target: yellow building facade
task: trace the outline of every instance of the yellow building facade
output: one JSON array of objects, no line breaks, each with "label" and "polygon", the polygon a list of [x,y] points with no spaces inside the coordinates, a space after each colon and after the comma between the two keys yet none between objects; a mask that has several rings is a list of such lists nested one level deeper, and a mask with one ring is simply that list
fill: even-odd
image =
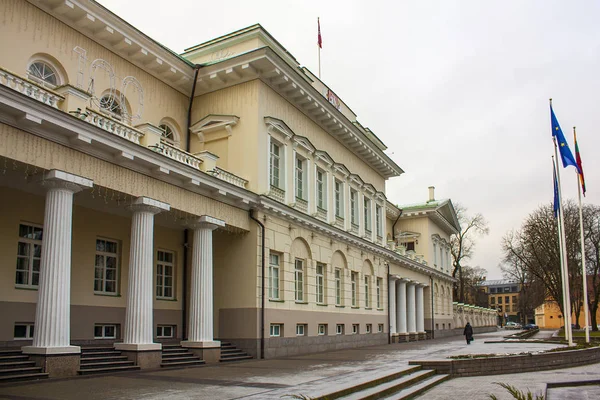
[{"label": "yellow building facade", "polygon": [[[0,233],[0,312],[4,316],[0,329],[0,345],[20,348],[55,376],[71,376],[79,371],[82,347],[111,346],[143,368],[159,367],[165,343],[177,343],[207,361],[219,361],[222,340],[230,341],[254,357],[272,357],[423,338],[452,327],[452,280],[446,253],[439,254],[459,227],[450,204],[439,204],[421,216],[422,223],[390,202],[385,195],[385,181],[404,173],[383,151],[387,148],[325,84],[304,68],[258,24],[194,47],[178,56],[93,1],[34,1],[10,0],[0,3],[0,51],[4,56],[0,62],[0,184],[3,194]],[[399,238],[404,231],[421,232],[420,244],[411,252]]]}]

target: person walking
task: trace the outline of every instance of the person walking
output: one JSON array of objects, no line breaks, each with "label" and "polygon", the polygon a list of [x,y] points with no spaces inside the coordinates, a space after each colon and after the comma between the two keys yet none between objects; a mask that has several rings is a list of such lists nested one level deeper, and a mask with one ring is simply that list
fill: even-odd
[{"label": "person walking", "polygon": [[468,321],[464,329],[463,335],[465,335],[468,346],[473,339],[473,329],[469,322]]}]

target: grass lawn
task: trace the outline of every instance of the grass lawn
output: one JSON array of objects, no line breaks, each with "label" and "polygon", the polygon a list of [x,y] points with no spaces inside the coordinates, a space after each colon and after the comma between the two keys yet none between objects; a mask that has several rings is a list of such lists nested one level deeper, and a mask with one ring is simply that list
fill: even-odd
[{"label": "grass lawn", "polygon": [[[573,337],[581,337],[585,338],[585,331],[583,330],[573,330],[572,333],[573,333]],[[589,335],[590,333],[590,337],[600,338],[600,331],[591,331],[590,329]],[[564,329],[559,330],[559,336],[564,337]]]}]

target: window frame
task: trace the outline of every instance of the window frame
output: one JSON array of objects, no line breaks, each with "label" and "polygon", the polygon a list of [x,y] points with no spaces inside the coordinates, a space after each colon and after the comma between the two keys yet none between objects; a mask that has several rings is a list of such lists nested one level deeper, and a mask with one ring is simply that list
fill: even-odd
[{"label": "window frame", "polygon": [[[118,337],[118,325],[116,324],[94,324],[94,339],[100,340],[101,339],[117,339]],[[109,328],[113,328],[115,333],[111,336],[106,334],[106,330]],[[97,334],[96,336],[96,328],[101,328],[102,330],[102,335],[98,336]]]},{"label": "window frame", "polygon": [[384,329],[384,324],[378,324],[378,333],[382,333]]},{"label": "window frame", "polygon": [[270,337],[281,337],[282,327],[283,324],[273,323],[271,324],[270,325]]},{"label": "window frame", "polygon": [[369,308],[371,307],[370,298],[369,299],[370,293],[370,276],[366,275],[365,275],[363,280],[364,282],[365,302],[365,308]]},{"label": "window frame", "polygon": [[[159,324],[156,328],[156,337],[157,339],[164,338],[174,338],[175,336],[175,325],[168,325]],[[167,328],[171,329],[171,334],[169,335],[165,335],[165,328]],[[162,330],[162,334],[158,334],[160,330]]]},{"label": "window frame", "polygon": [[[269,278],[268,276],[269,290],[268,294],[270,300],[280,300],[280,290],[281,262],[282,256],[280,253],[270,252],[269,257]],[[274,265],[273,261],[274,256],[277,260],[277,263]],[[273,276],[275,271],[277,276]]]},{"label": "window frame", "polygon": [[315,270],[315,274],[316,296],[316,304],[325,304],[325,298],[324,294],[325,290],[325,282],[326,266],[321,263],[317,263]]},{"label": "window frame", "polygon": [[295,190],[295,198],[306,201],[306,167],[306,160],[302,158],[299,154],[296,154],[294,166]]},{"label": "window frame", "polygon": [[335,268],[334,273],[335,284],[336,296],[336,306],[342,306],[343,304],[342,287],[343,284],[342,279],[343,277],[341,268]]},{"label": "window frame", "polygon": [[[32,340],[34,336],[35,327],[35,323],[25,323],[17,322],[14,324],[13,333],[13,340]],[[17,332],[15,332],[18,326],[25,327],[25,336],[23,337],[18,337],[14,334]]]},{"label": "window frame", "polygon": [[352,324],[352,334],[355,335],[359,334],[360,331],[359,324]]},{"label": "window frame", "polygon": [[371,334],[372,332],[372,324],[366,324],[366,326],[365,333],[367,334]]},{"label": "window frame", "polygon": [[[176,298],[175,293],[176,269],[176,261],[175,252],[169,250],[157,249],[156,254],[156,299],[161,300],[175,300]],[[165,272],[165,267],[171,267],[171,276],[170,274],[171,282],[170,288],[171,290],[171,296],[164,296],[165,288],[169,286],[164,283],[167,276]],[[172,262],[164,261],[159,261],[159,253],[170,254]],[[162,295],[158,295],[159,283],[159,267],[162,267],[162,284],[160,287],[162,290]]]},{"label": "window frame", "polygon": [[[297,258],[294,261],[294,273],[295,295],[295,302],[304,302],[304,280],[305,270],[304,272],[305,264],[305,260]],[[300,265],[300,268],[297,266]]]},{"label": "window frame", "polygon": [[358,193],[355,189],[350,189],[350,204],[351,224],[357,226],[358,224],[358,209],[357,205],[358,201]]},{"label": "window frame", "polygon": [[383,233],[382,212],[382,207],[376,203],[375,208],[376,228],[376,234],[378,238],[379,238],[383,237]]},{"label": "window frame", "polygon": [[[20,222],[18,228],[18,234],[15,275],[15,288],[38,289],[41,267],[41,259],[43,248],[43,232],[44,230],[42,225],[23,222]],[[40,239],[30,238],[21,236],[21,227],[26,227],[28,231],[27,236],[33,235],[35,236],[37,230],[41,231],[40,235]],[[27,278],[27,283],[17,283],[19,273],[25,273]],[[27,259],[27,270],[19,269],[19,268],[19,259]],[[19,254],[20,250],[20,244],[25,244],[27,247],[27,253],[29,254],[23,255]],[[35,250],[36,246],[39,246],[39,257],[35,257]],[[38,267],[36,272],[34,268],[36,260],[38,263]],[[35,274],[37,277],[37,284],[33,283]]]},{"label": "window frame", "polygon": [[[28,79],[45,88],[52,89],[52,90],[56,88],[62,84],[62,79],[60,74],[57,68],[50,62],[44,59],[37,58],[29,62],[26,73]],[[42,76],[36,76],[35,72],[30,69],[36,64],[41,64],[51,72],[54,77],[55,82],[49,82],[45,79],[49,76],[44,77]]]},{"label": "window frame", "polygon": [[363,204],[364,222],[365,232],[370,233],[372,232],[372,220],[371,216],[372,206],[371,199],[366,196],[363,196]]},{"label": "window frame", "polygon": [[296,336],[306,336],[307,330],[307,325],[305,324],[296,324]]},{"label": "window frame", "polygon": [[323,210],[327,211],[327,173],[322,169],[317,167],[316,172],[316,189],[317,207]]},{"label": "window frame", "polygon": [[377,284],[376,282],[377,288],[377,309],[381,309],[382,307],[382,291],[383,279],[379,277],[377,277]]},{"label": "window frame", "polygon": [[320,336],[326,336],[327,334],[327,324],[318,324],[317,335]]},{"label": "window frame", "polygon": [[336,324],[336,335],[343,335],[344,333],[344,324]]},{"label": "window frame", "polygon": [[126,111],[124,108],[124,102],[122,98],[116,93],[112,94],[110,93],[104,93],[98,101],[98,108],[104,113],[108,115],[112,118],[120,122],[124,122],[125,118]]},{"label": "window frame", "polygon": [[[94,277],[94,295],[106,295],[117,296],[119,295],[120,259],[120,245],[118,240],[110,239],[102,237],[96,237],[96,245],[94,255],[95,255],[94,268],[95,272]],[[115,261],[115,267],[114,292],[108,291],[106,289],[106,281],[107,283],[106,274],[107,270],[106,263],[106,257],[109,257],[114,255]],[[96,263],[99,255],[105,258],[104,266],[102,266],[102,290],[96,290],[96,282],[98,279],[96,276],[96,271],[99,267]],[[112,253],[104,251],[99,251],[97,248],[99,240],[106,242],[110,242],[116,244],[116,253]]]},{"label": "window frame", "polygon": [[358,304],[358,273],[356,272],[351,272],[351,306],[354,307],[358,307],[357,302]]},{"label": "window frame", "polygon": [[339,218],[344,218],[344,208],[343,210],[344,205],[343,186],[343,182],[335,178],[334,187],[335,212],[335,216]]},{"label": "window frame", "polygon": [[[270,156],[269,167],[269,171],[270,175],[269,180],[270,185],[277,188],[282,189],[282,168],[281,170],[282,162],[282,156],[281,151],[284,145],[271,138],[270,143],[270,147],[269,152]],[[275,154],[274,149],[278,149]]]}]

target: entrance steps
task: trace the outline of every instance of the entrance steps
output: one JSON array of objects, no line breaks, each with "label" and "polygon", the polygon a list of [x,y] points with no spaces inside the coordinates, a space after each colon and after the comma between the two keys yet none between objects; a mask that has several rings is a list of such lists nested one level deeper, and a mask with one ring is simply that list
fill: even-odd
[{"label": "entrance steps", "polygon": [[24,355],[20,349],[9,350],[0,350],[0,383],[31,380],[46,379],[48,378],[48,373],[42,372],[42,367],[37,367],[34,361],[30,360],[28,355]]},{"label": "entrance steps", "polygon": [[403,400],[412,399],[445,380],[449,379],[449,375],[436,375],[435,370],[425,369],[418,365],[370,381],[357,384],[332,393],[317,397],[316,400],[372,400],[376,399],[391,400]]},{"label": "entrance steps", "polygon": [[77,374],[84,375],[121,372],[138,370],[141,368],[132,361],[129,361],[126,356],[121,355],[121,352],[116,350],[112,347],[82,347],[81,349],[80,368]]},{"label": "entrance steps", "polygon": [[196,356],[188,350],[177,344],[163,344],[162,349],[162,357],[161,368],[188,367],[204,365],[205,361]]},{"label": "entrance steps", "polygon": [[254,358],[236,347],[230,342],[221,341],[221,351],[220,362],[229,362],[238,361],[250,359]]}]

